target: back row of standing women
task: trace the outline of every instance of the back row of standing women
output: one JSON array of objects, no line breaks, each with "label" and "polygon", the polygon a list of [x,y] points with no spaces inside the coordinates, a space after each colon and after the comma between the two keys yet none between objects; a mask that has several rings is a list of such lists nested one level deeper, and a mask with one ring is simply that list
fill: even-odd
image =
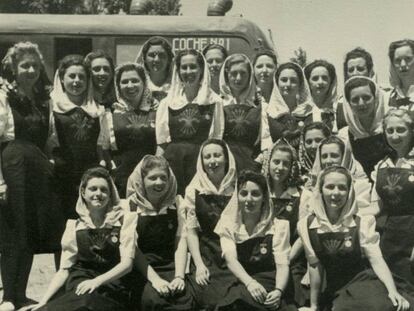
[{"label": "back row of standing women", "polygon": [[[5,291],[4,299],[18,306],[26,303],[25,289],[34,253],[59,251],[59,241],[62,235],[65,219],[77,217],[74,209],[78,196],[78,183],[84,171],[98,163],[109,168],[122,198],[126,195],[127,178],[145,154],[164,155],[178,180],[178,193],[182,195],[196,172],[197,155],[202,142],[209,138],[224,139],[236,160],[238,171],[245,169],[259,170],[261,165],[266,168],[272,143],[283,137],[300,153],[297,174],[315,184],[319,169],[310,170],[316,157],[316,146],[329,131],[337,132],[343,143],[337,142],[326,155],[320,155],[321,162],[342,152],[342,161],[347,151],[352,150],[348,163],[358,160],[369,179],[376,164],[388,155],[392,156],[396,147],[384,139],[382,122],[389,106],[406,107],[410,110],[410,95],[413,89],[414,45],[410,40],[396,42],[390,45],[391,75],[394,89],[389,95],[376,85],[372,57],[360,47],[348,53],[344,65],[346,80],[344,98],[336,98],[336,77],[334,67],[325,61],[315,61],[303,69],[293,63],[277,64],[275,55],[266,51],[258,54],[252,64],[246,56],[237,53],[226,58],[226,52],[222,47],[213,45],[204,50],[205,57],[194,49],[180,52],[173,58],[171,47],[166,40],[158,37],[151,39],[143,46],[136,63],[123,64],[114,69],[111,59],[104,52],[93,52],[84,59],[76,55],[67,56],[61,62],[55,76],[52,94],[46,77],[41,54],[35,44],[19,43],[11,48],[3,61],[5,83],[1,94],[2,144],[2,170],[7,190],[7,205],[2,210],[2,275]],[[391,176],[385,176],[383,188],[398,197],[402,187],[395,174]],[[357,164],[351,174],[360,176],[361,185],[368,186]],[[316,121],[324,121],[329,127],[311,124]],[[397,162],[389,160],[388,165],[400,166]],[[358,200],[365,203],[370,200],[359,196]],[[401,129],[395,127],[395,132],[401,134]]]}]

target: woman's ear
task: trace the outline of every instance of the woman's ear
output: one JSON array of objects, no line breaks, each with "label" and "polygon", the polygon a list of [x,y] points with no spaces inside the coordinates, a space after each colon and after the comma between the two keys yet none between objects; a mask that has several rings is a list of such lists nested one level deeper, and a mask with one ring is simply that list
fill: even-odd
[{"label": "woman's ear", "polygon": [[80,193],[83,200],[84,198],[85,192],[85,188],[81,188],[80,191]]}]

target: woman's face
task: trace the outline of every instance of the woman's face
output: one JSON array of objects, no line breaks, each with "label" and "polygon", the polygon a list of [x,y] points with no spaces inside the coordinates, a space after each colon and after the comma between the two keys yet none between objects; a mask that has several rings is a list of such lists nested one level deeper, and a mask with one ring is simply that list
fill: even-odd
[{"label": "woman's face", "polygon": [[66,93],[70,95],[77,96],[84,94],[87,88],[87,75],[84,67],[79,65],[72,65],[66,69],[65,73],[63,77],[63,85]]},{"label": "woman's face", "polygon": [[201,79],[202,71],[202,69],[197,61],[197,57],[194,55],[189,54],[187,55],[182,56],[179,70],[181,79],[184,83],[192,84],[199,83]]},{"label": "woman's face", "polygon": [[275,150],[272,155],[269,165],[269,171],[272,181],[278,183],[282,183],[286,181],[289,175],[291,169],[292,163],[292,158],[290,153],[286,151],[279,150]]},{"label": "woman's face", "polygon": [[367,77],[369,76],[369,72],[368,67],[366,61],[363,57],[356,57],[358,58],[349,59],[346,66],[347,68],[347,77],[350,78],[354,76],[363,76]]},{"label": "woman's face", "polygon": [[220,71],[225,59],[223,53],[218,49],[210,49],[212,50],[208,50],[205,56],[206,61],[208,65],[210,73],[212,77],[216,77],[219,75]]},{"label": "woman's face", "polygon": [[167,52],[162,45],[151,45],[149,48],[145,57],[145,61],[146,67],[150,73],[154,73],[163,72],[167,70],[168,69],[169,61],[169,57]]},{"label": "woman's face", "polygon": [[396,49],[394,55],[393,64],[397,71],[400,78],[404,78],[411,77],[414,73],[414,53],[410,46],[403,46]]},{"label": "woman's face", "polygon": [[226,163],[227,163],[223,148],[217,144],[209,144],[203,147],[202,156],[203,166],[209,178],[212,178],[218,176],[224,177],[225,173]]},{"label": "woman's face", "polygon": [[325,137],[321,129],[311,129],[306,132],[304,138],[304,143],[305,149],[307,153],[311,158],[311,159],[315,159],[317,149],[319,146],[321,142]]},{"label": "woman's face", "polygon": [[254,66],[254,72],[257,83],[262,85],[269,84],[273,83],[273,77],[276,70],[276,66],[273,60],[270,56],[266,55],[262,55],[258,57]]},{"label": "woman's face", "polygon": [[136,70],[130,70],[128,71],[124,71],[121,75],[119,84],[121,97],[130,102],[135,102],[140,100],[142,96],[144,89],[144,83]]},{"label": "woman's face", "polygon": [[386,138],[389,144],[393,149],[397,150],[406,150],[410,148],[412,144],[413,138],[413,133],[405,122],[400,118],[396,116],[392,116],[388,118],[385,128],[385,132]]},{"label": "woman's face", "polygon": [[252,181],[248,181],[239,189],[238,196],[239,206],[240,206],[244,214],[248,216],[251,215],[260,215],[264,200],[264,195],[263,191],[259,185]]},{"label": "woman's face", "polygon": [[342,160],[343,156],[339,145],[334,143],[330,144],[326,144],[321,147],[320,158],[322,169],[335,165],[341,165]]},{"label": "woman's face", "polygon": [[100,90],[105,91],[110,83],[113,77],[113,72],[110,63],[106,58],[102,57],[101,58],[97,58],[92,60],[91,65],[91,70],[92,80],[94,87]]},{"label": "woman's face", "polygon": [[279,90],[282,96],[285,97],[292,97],[297,95],[299,91],[299,78],[295,70],[294,70],[290,68],[283,69],[280,73],[278,80],[278,84]]},{"label": "woman's face", "polygon": [[332,82],[328,71],[326,67],[320,66],[319,66],[314,68],[311,72],[309,79],[309,84],[311,92],[313,96],[325,96],[327,93],[329,89],[331,82]]},{"label": "woman's face", "polygon": [[154,168],[148,172],[148,173],[144,178],[143,183],[144,181],[144,188],[146,193],[148,197],[156,200],[164,196],[168,190],[167,186],[168,178],[168,174],[166,170],[161,168]]},{"label": "woman's face", "polygon": [[354,114],[355,115],[360,118],[367,117],[371,116],[374,112],[375,106],[375,97],[368,85],[360,86],[355,88],[351,90],[350,95],[350,101],[349,103],[351,107]]},{"label": "woman's face", "polygon": [[245,63],[240,63],[242,62],[234,64],[230,68],[228,74],[228,80],[230,88],[233,92],[240,93],[244,91],[248,86],[250,78],[249,69],[247,64]]},{"label": "woman's face", "polygon": [[41,62],[37,54],[30,53],[25,53],[19,59],[17,63],[16,70],[16,80],[18,84],[23,85],[28,85],[33,86],[37,81],[39,79],[41,67]]},{"label": "woman's face", "polygon": [[325,208],[333,210],[341,210],[345,205],[347,201],[349,190],[347,178],[344,174],[336,172],[331,172],[326,175],[323,182],[322,191],[322,196],[325,203]]},{"label": "woman's face", "polygon": [[101,210],[103,213],[106,209],[110,199],[110,188],[108,183],[105,178],[97,177],[93,177],[87,181],[85,188],[81,192],[82,196],[88,208],[88,209]]}]

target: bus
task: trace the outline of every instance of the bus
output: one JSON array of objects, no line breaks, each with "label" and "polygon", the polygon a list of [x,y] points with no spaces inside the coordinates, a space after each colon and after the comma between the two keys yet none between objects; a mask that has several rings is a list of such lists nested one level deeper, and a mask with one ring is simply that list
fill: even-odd
[{"label": "bus", "polygon": [[243,53],[252,58],[256,52],[262,49],[273,50],[273,43],[270,34],[266,35],[259,27],[252,22],[240,17],[215,17],[153,16],[127,15],[49,15],[27,14],[0,14],[0,54],[1,60],[10,46],[19,41],[30,41],[38,44],[40,49],[43,54],[48,75],[52,77],[60,59],[69,54],[78,54],[85,55],[94,49],[102,49],[114,58],[115,65],[128,61],[134,61],[143,43],[152,36],[158,35],[167,38],[175,51],[190,48],[201,50],[210,43],[217,43],[222,45],[232,53]]}]

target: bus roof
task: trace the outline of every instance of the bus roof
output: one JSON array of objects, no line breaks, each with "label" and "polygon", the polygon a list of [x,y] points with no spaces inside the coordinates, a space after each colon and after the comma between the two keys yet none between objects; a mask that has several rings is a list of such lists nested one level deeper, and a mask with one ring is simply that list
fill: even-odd
[{"label": "bus roof", "polygon": [[[269,39],[257,25],[246,19],[237,17],[200,17],[170,16],[113,15],[60,15],[16,14],[0,14],[0,34],[31,34],[31,33],[51,35],[90,35],[97,36],[120,35],[124,36],[140,34],[151,36],[154,35],[174,35],[178,34],[183,35],[187,34],[192,35],[196,34],[207,36],[211,35],[232,36],[238,36],[243,37],[249,41],[258,43],[267,48],[274,48]],[[258,39],[265,40],[265,42],[259,43]]]}]

